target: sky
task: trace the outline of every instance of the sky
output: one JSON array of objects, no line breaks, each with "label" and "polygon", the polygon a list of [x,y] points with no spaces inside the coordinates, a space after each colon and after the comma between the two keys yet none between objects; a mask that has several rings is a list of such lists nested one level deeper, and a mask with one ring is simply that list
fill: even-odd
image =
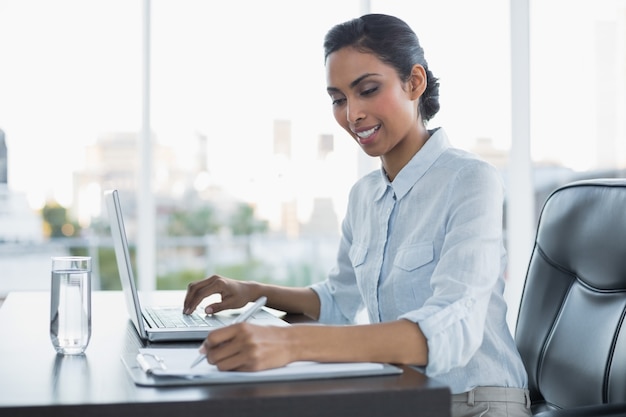
[{"label": "sky", "polygon": [[[321,44],[324,34],[332,25],[359,15],[361,4],[358,0],[316,0],[309,3],[286,0],[180,1],[152,0],[151,127],[160,142],[177,150],[182,166],[194,155],[196,134],[207,135],[210,147],[209,166],[217,182],[245,198],[275,198],[273,193],[310,198],[326,193],[341,202],[354,179],[355,145],[336,126],[325,90],[325,77]],[[0,128],[5,132],[9,154],[9,187],[25,194],[34,209],[52,197],[64,205],[72,204],[72,173],[85,167],[85,148],[108,132],[139,131],[141,125],[142,27],[141,0],[0,0]],[[400,0],[370,0],[371,11],[394,14],[406,20],[418,33],[431,68],[441,83],[441,111],[430,125],[445,127],[454,145],[470,149],[476,138],[490,138],[498,149],[510,147],[510,53],[508,0],[446,0],[411,2]],[[597,69],[594,39],[597,21],[616,21],[623,37],[626,15],[626,0],[531,0],[532,155],[535,160],[558,160],[576,170],[592,168],[595,160],[595,113],[594,92]],[[276,159],[271,153],[273,120],[292,119],[295,165]],[[336,154],[323,165],[312,157],[319,134],[335,134]],[[620,95],[617,110],[625,110],[624,80],[616,88]],[[626,52],[616,62],[623,71]],[[253,176],[268,185],[259,188]],[[617,131],[624,137],[624,123]]]}]

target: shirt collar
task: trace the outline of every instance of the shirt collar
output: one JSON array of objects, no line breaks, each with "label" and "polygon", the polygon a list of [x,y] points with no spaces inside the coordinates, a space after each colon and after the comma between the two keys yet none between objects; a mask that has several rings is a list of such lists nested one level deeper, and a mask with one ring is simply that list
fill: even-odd
[{"label": "shirt collar", "polygon": [[375,200],[382,198],[388,187],[391,187],[398,201],[405,196],[419,179],[424,175],[441,154],[451,147],[447,136],[442,127],[431,131],[431,136],[422,147],[401,170],[395,178],[393,182],[389,182],[383,167],[380,168],[382,183],[380,188],[376,193]]}]

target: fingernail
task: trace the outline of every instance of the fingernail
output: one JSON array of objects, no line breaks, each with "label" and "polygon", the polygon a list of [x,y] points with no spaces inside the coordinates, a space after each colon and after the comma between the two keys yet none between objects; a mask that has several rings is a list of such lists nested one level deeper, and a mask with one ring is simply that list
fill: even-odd
[{"label": "fingernail", "polygon": [[208,314],[212,314],[213,312],[213,311],[212,307],[208,306],[205,309],[205,313]]}]

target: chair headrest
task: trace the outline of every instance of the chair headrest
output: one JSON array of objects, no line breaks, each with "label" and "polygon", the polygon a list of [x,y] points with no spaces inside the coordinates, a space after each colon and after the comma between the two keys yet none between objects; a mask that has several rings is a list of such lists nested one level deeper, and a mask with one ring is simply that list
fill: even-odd
[{"label": "chair headrest", "polygon": [[547,199],[540,218],[536,241],[538,247],[551,262],[567,271],[573,272],[583,283],[598,290],[614,291],[626,289],[626,179],[601,179],[574,182],[558,189]]}]

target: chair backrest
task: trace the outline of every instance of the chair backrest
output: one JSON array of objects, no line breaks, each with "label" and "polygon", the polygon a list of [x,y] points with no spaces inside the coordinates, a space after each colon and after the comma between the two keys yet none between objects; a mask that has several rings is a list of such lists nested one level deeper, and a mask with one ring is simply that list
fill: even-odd
[{"label": "chair backrest", "polygon": [[626,403],[626,179],[599,179],[574,182],[557,189],[546,200],[540,217],[521,302],[515,336],[516,342],[529,376],[529,386],[533,403],[544,409],[564,408],[611,403]]}]

